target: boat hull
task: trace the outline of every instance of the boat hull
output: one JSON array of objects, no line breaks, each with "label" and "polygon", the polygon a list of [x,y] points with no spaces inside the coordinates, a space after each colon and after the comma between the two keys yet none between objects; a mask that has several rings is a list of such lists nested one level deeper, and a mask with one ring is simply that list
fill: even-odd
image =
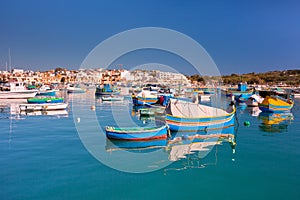
[{"label": "boat hull", "polygon": [[35,97],[37,93],[37,91],[23,90],[25,91],[15,91],[17,92],[6,91],[0,92],[0,99],[26,99]]},{"label": "boat hull", "polygon": [[51,90],[49,91],[39,91],[37,95],[40,95],[43,96],[41,95],[46,96],[55,96],[56,95],[56,91],[55,90]]},{"label": "boat hull", "polygon": [[183,131],[203,131],[216,129],[220,129],[234,125],[234,113],[233,113],[226,116],[215,117],[193,118],[182,118],[169,115],[166,116],[166,122],[168,125],[171,131],[178,131],[176,132]]},{"label": "boat hull", "polygon": [[106,127],[106,134],[107,138],[117,140],[137,141],[154,140],[166,139],[167,137],[167,126],[162,126],[164,127],[154,128],[148,128],[150,129],[138,127],[139,128],[127,128],[119,129],[112,127]]},{"label": "boat hull", "polygon": [[158,98],[149,98],[145,97],[147,98],[139,97],[135,97],[133,98],[132,98],[134,106],[135,105],[141,105],[148,104],[152,105],[150,104],[155,104],[158,100]]},{"label": "boat hull", "polygon": [[292,108],[294,104],[293,102],[289,103],[285,101],[275,97],[271,97],[267,96],[262,103],[259,104],[259,108],[264,112],[271,112],[276,113],[285,112],[289,112]]},{"label": "boat hull", "polygon": [[64,99],[62,98],[30,98],[26,100],[28,101],[27,102],[31,104],[37,104],[52,103],[63,103]]}]

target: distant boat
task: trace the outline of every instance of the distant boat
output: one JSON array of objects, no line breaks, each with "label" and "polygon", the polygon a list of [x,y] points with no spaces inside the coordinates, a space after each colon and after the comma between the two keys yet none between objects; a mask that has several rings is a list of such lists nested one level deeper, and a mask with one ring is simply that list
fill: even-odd
[{"label": "distant boat", "polygon": [[36,104],[51,103],[63,103],[64,99],[65,98],[51,98],[47,97],[49,98],[31,98],[27,99],[27,102],[32,104]]},{"label": "distant boat", "polygon": [[211,95],[208,95],[203,94],[199,95],[200,102],[201,101],[210,101],[210,99]]},{"label": "distant boat", "polygon": [[300,89],[294,89],[296,90],[292,90],[292,94],[294,98],[300,98]]},{"label": "distant boat", "polygon": [[212,88],[204,88],[203,92],[204,90],[204,94],[215,94],[215,90]]},{"label": "distant boat", "polygon": [[233,107],[226,111],[225,110],[209,106],[199,104],[177,99],[170,99],[170,103],[168,105],[166,109],[166,122],[169,126],[171,131],[199,131],[213,129],[219,129],[227,127],[234,125],[235,108]]},{"label": "distant boat", "polygon": [[287,112],[291,110],[294,104],[294,102],[290,99],[286,99],[276,96],[266,96],[262,102],[260,103],[259,104],[259,108],[264,112]]},{"label": "distant boat", "polygon": [[253,89],[248,89],[247,87],[247,83],[239,83],[237,89],[232,88],[228,88],[230,89],[224,91],[226,95],[226,96],[230,96],[231,98],[231,96],[238,97],[241,95],[249,95],[249,96],[253,93]]},{"label": "distant boat", "polygon": [[124,99],[124,97],[115,97],[111,96],[113,97],[109,96],[103,96],[101,97],[102,101],[123,101]]},{"label": "distant boat", "polygon": [[167,125],[162,125],[164,126],[156,127],[135,127],[123,128],[108,126],[105,129],[107,138],[111,139],[122,140],[136,141],[161,139],[166,139],[167,137],[168,130]]},{"label": "distant boat", "polygon": [[50,96],[54,96],[56,95],[56,91],[58,90],[54,90],[52,89],[48,86],[43,85],[41,88],[39,88],[37,95]]},{"label": "distant boat", "polygon": [[66,103],[46,103],[44,104],[20,104],[19,107],[21,111],[28,111],[26,112],[35,111],[41,111],[58,110],[62,110],[67,108],[68,104]]},{"label": "distant boat", "polygon": [[78,85],[74,86],[71,86],[67,87],[67,93],[85,93],[85,90]]},{"label": "distant boat", "polygon": [[119,94],[120,92],[115,90],[110,84],[105,84],[101,86],[97,86],[96,88],[95,95],[108,96],[116,94]]},{"label": "distant boat", "polygon": [[1,86],[0,97],[0,99],[25,99],[34,97],[37,93],[37,90],[27,90],[24,83],[17,80],[10,80],[10,82],[6,85]]},{"label": "distant boat", "polygon": [[158,95],[157,91],[145,90],[144,88],[139,94],[135,95],[132,98],[134,106],[135,105],[154,104],[158,101]]}]

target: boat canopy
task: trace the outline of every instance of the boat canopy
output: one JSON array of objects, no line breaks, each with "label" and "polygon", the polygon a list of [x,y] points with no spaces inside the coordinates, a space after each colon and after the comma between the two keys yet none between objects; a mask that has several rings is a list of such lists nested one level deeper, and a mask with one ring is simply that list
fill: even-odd
[{"label": "boat canopy", "polygon": [[188,118],[197,118],[206,117],[223,116],[229,114],[226,111],[218,108],[208,106],[190,102],[177,99],[170,99],[170,103],[168,105],[166,109],[166,113],[177,117]]}]

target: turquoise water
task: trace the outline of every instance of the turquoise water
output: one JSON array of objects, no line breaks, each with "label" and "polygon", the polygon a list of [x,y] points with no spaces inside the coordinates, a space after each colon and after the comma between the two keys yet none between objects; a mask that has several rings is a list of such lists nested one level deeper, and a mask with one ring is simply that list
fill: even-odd
[{"label": "turquoise water", "polygon": [[[237,116],[239,125],[236,131],[236,144],[234,152],[231,144],[227,140],[212,147],[211,151],[203,158],[198,158],[197,154],[187,155],[187,159],[181,159],[161,169],[147,173],[126,173],[111,168],[101,163],[92,155],[87,150],[81,141],[76,129],[71,107],[68,113],[42,115],[30,116],[11,113],[18,102],[8,102],[2,101],[0,111],[0,199],[235,199],[300,199],[300,147],[300,102],[298,98],[292,111],[293,116],[275,116],[276,123],[269,126],[273,122],[269,115],[252,116],[253,110],[238,105]],[[121,110],[132,106],[125,103],[120,105],[103,104],[97,99],[96,104],[97,119],[103,124],[112,122],[109,116],[109,111],[113,106]],[[252,124],[248,127],[242,124],[247,119]],[[167,151],[164,158],[168,159]],[[114,155],[114,151],[107,154]],[[125,164],[127,160],[120,160]]]}]

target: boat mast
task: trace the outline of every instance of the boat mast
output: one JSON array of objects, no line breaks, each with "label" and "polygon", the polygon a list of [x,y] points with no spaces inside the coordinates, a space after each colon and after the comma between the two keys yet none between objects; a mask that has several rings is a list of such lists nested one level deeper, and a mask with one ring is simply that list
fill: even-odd
[{"label": "boat mast", "polygon": [[8,51],[9,55],[9,66],[10,70],[9,70],[11,74],[12,70],[11,65],[11,56],[10,47],[9,49],[9,53]]}]

